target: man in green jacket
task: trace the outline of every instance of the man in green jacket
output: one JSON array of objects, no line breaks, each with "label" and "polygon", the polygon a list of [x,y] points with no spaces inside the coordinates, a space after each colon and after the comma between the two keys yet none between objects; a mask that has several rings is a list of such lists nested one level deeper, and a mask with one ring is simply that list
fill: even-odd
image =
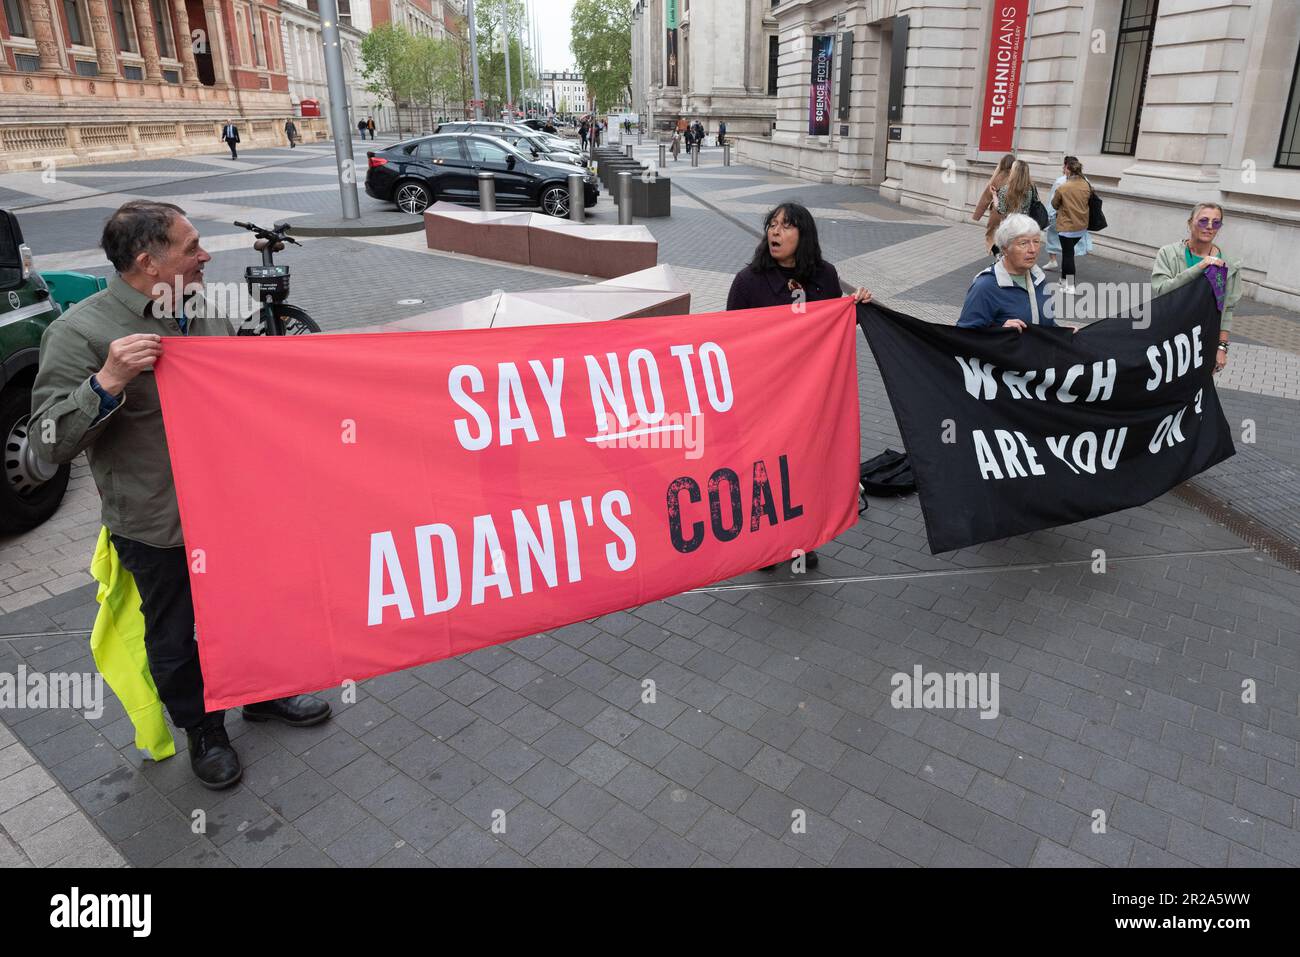
[{"label": "man in green jacket", "polygon": [[[84,450],[102,501],[102,521],[124,566],[130,571],[140,592],[149,670],[173,723],[187,732],[192,767],[201,784],[214,789],[232,786],[243,771],[224,728],[224,712],[206,712],[187,560],[153,365],[165,349],[164,336],[234,334],[230,322],[206,307],[201,293],[204,266],[211,258],[201,247],[198,231],[177,205],[141,200],[126,203],[107,220],[100,243],[117,272],[106,289],[80,302],[50,324],[42,338],[39,367],[33,389],[32,438],[44,459],[64,464]],[[244,706],[244,718],[256,721],[274,719],[299,727],[318,723],[329,717],[329,704],[306,694]]]}]

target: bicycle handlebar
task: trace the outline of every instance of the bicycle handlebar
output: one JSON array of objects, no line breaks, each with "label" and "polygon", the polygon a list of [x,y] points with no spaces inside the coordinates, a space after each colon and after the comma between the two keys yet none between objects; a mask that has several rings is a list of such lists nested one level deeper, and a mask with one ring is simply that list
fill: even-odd
[{"label": "bicycle handlebar", "polygon": [[273,242],[287,242],[297,245],[302,245],[298,241],[287,235],[290,229],[290,223],[279,223],[271,231],[250,222],[234,221],[234,225],[253,232],[260,238]]}]

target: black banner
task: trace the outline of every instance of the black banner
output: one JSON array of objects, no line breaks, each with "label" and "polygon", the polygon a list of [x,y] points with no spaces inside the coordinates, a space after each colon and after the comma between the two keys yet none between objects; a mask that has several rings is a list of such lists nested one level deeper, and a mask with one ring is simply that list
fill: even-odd
[{"label": "black banner", "polygon": [[859,320],[878,364],[914,471],[931,549],[935,553],[1074,522],[1147,503],[1173,487],[1236,453],[1212,380],[1221,318],[1209,281],[1188,283],[1125,314],[1098,321],[1073,334],[1068,327],[974,330],[922,322],[873,303],[859,308]]}]

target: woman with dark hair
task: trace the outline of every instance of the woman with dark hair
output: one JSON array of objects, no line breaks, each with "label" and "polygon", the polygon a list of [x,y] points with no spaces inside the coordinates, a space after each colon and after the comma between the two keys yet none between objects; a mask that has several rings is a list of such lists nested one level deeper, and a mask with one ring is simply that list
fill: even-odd
[{"label": "woman with dark hair", "polygon": [[[728,295],[726,311],[835,299],[844,295],[836,269],[822,258],[816,225],[811,213],[801,204],[786,202],[769,212],[764,221],[764,237],[757,247],[750,263],[736,275]],[[872,294],[864,286],[852,293],[858,303],[871,302]],[[818,553],[810,551],[805,556],[805,567],[812,568],[818,565]],[[776,565],[762,567],[764,571],[774,571]]]},{"label": "woman with dark hair", "polygon": [[[822,258],[816,225],[811,213],[801,204],[786,202],[776,207],[765,216],[764,236],[758,245],[750,263],[735,276],[728,296],[727,311],[838,298],[844,295],[835,267]],[[858,302],[870,302],[871,292],[860,287],[852,294]]]}]

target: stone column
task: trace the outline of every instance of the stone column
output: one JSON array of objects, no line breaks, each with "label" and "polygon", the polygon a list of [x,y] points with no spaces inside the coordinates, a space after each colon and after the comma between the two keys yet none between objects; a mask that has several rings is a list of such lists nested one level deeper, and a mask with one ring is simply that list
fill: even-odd
[{"label": "stone column", "polygon": [[162,72],[153,24],[152,11],[148,0],[132,0],[137,37],[140,45],[140,53],[145,63],[145,76],[147,80],[162,81]]},{"label": "stone column", "polygon": [[47,0],[30,0],[29,8],[33,31],[38,51],[39,69],[44,72],[65,72],[60,59],[58,47],[53,28],[51,11]]},{"label": "stone column", "polygon": [[221,9],[217,0],[204,0],[208,47],[211,54],[215,86],[225,86],[229,83],[228,59],[224,38],[224,33]]},{"label": "stone column", "polygon": [[191,32],[185,0],[172,0],[178,34],[176,38],[177,53],[182,65],[182,77],[184,84],[193,86],[198,84],[197,66],[195,60]]},{"label": "stone column", "polygon": [[98,69],[101,75],[113,76],[119,74],[114,40],[112,34],[106,0],[88,0],[91,28],[96,54]]}]

